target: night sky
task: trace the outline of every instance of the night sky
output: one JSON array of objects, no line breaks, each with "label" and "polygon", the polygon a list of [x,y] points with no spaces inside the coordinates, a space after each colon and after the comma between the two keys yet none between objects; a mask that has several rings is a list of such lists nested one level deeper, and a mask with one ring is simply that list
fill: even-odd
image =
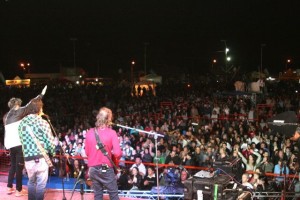
[{"label": "night sky", "polygon": [[217,59],[216,67],[223,65],[224,59],[225,44],[220,40],[226,40],[227,45],[230,50],[229,54],[232,58],[231,64],[238,66],[244,71],[249,71],[257,69],[261,61],[261,44],[267,44],[263,49],[263,65],[272,73],[277,73],[285,69],[287,58],[292,60],[288,67],[299,68],[300,58],[300,2],[296,0],[259,0],[250,1],[238,0],[158,0],[112,0],[108,1],[98,0],[0,0],[0,69],[6,78],[10,78],[22,72],[19,66],[19,62],[30,62],[30,69],[31,73],[52,72],[58,72],[59,67],[73,67],[73,42],[69,39],[76,38],[76,65],[86,70],[91,78],[99,71],[100,76],[115,76],[120,68],[124,73],[130,71],[130,60],[136,60],[136,70],[144,70],[144,43],[147,42],[147,69],[160,73],[179,69],[186,73],[205,73],[212,65],[212,60]]}]

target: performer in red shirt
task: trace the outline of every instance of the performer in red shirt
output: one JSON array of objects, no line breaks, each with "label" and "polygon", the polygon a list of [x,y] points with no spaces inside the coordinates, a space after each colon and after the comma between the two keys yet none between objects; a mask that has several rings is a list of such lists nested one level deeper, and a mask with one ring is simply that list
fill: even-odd
[{"label": "performer in red shirt", "polygon": [[88,159],[89,172],[89,176],[92,181],[94,193],[94,200],[103,200],[103,188],[105,187],[109,194],[111,200],[118,200],[118,190],[117,181],[114,172],[113,166],[109,160],[97,147],[97,141],[95,137],[95,128],[97,130],[99,137],[110,157],[114,156],[118,161],[122,154],[120,147],[118,138],[116,133],[113,129],[109,128],[112,121],[112,112],[109,108],[103,107],[99,109],[96,119],[96,127],[89,130],[86,135],[85,148]]}]

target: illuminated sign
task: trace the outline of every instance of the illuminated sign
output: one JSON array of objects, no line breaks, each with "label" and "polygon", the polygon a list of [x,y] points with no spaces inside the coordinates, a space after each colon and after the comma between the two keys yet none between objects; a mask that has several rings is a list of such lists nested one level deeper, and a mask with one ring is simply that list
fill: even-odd
[{"label": "illuminated sign", "polygon": [[6,84],[7,86],[16,85],[30,85],[30,79],[21,79],[19,80],[6,80]]}]

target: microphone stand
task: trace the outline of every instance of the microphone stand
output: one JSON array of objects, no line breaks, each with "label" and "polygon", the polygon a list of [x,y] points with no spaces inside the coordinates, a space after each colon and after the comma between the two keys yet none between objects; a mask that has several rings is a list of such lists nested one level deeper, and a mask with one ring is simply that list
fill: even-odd
[{"label": "microphone stand", "polygon": [[[128,129],[133,130],[140,132],[145,133],[149,135],[153,135],[155,140],[155,153],[157,157],[157,155],[158,141],[157,143],[158,136],[163,137],[164,137],[164,135],[156,133],[157,132],[151,132],[143,130],[130,127],[118,124],[113,124],[116,126]],[[158,160],[155,161],[156,167],[156,171],[157,187],[157,199],[159,200],[160,195],[159,192],[159,185],[158,168]]]},{"label": "microphone stand", "polygon": [[80,178],[82,175],[84,168],[84,166],[82,166],[77,178],[76,182],[73,188],[70,200],[72,200],[73,195],[76,187],[79,182],[80,184],[80,188],[81,200],[84,200],[84,187],[83,189],[84,180],[81,178]]},{"label": "microphone stand", "polygon": [[[49,124],[54,137],[57,137],[57,134],[48,116],[46,115],[42,115],[43,119],[45,119],[48,123]],[[62,175],[61,180],[62,180],[62,184],[63,196],[62,200],[67,200],[65,195],[64,182],[64,175]],[[60,169],[58,170],[62,171],[62,164],[63,166],[62,158],[62,154],[63,150],[61,146],[60,147],[60,159],[59,157]]]},{"label": "microphone stand", "polygon": [[286,163],[283,163],[283,173],[284,177],[283,188],[283,199],[285,199],[286,191]]}]

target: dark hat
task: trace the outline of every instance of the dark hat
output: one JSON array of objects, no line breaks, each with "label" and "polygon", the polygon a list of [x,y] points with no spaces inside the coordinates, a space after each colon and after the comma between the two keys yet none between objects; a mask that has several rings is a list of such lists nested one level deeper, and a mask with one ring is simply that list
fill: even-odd
[{"label": "dark hat", "polygon": [[130,142],[126,142],[125,145],[129,145],[130,147],[131,143]]}]

